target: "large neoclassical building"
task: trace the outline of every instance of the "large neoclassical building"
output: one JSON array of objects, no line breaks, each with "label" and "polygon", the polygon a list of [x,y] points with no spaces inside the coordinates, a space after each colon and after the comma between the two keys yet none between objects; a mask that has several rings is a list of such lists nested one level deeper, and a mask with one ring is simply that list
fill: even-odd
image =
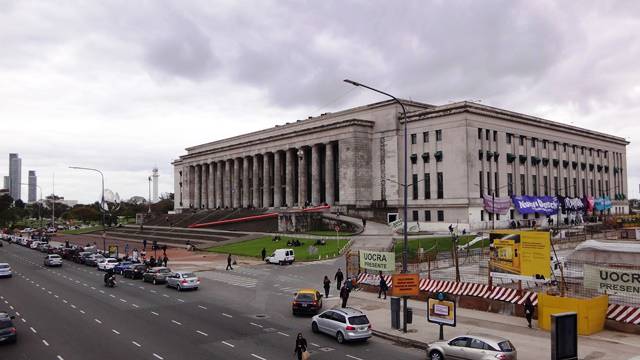
[{"label": "large neoclassical building", "polygon": [[[628,213],[626,151],[627,141],[623,138],[471,102],[462,102],[436,106],[402,99],[406,108],[409,137],[409,221],[431,228],[442,228],[451,223],[465,224],[474,229],[486,227],[487,221],[496,221],[498,226],[507,226],[512,219],[527,218],[512,209],[507,215],[494,218],[483,209],[483,195],[490,194],[500,197],[511,195],[559,195],[571,197],[608,196],[612,199],[611,213]],[[401,213],[403,198],[403,122],[400,106],[392,101],[385,101],[287,123],[251,133],[187,148],[186,153],[174,161],[175,209],[241,207],[280,208],[327,204],[338,210],[369,217],[386,218],[387,214]]]}]

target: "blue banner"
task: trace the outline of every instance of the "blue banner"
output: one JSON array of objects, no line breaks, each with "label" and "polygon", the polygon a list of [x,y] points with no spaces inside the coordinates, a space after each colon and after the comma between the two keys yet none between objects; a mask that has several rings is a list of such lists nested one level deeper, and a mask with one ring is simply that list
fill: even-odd
[{"label": "blue banner", "polygon": [[610,198],[607,196],[603,197],[600,197],[595,199],[594,204],[595,209],[599,211],[604,211],[611,208],[612,204]]},{"label": "blue banner", "polygon": [[520,214],[528,214],[541,213],[547,215],[552,215],[557,213],[559,205],[557,198],[552,196],[543,196],[539,197],[533,196],[512,196],[512,201],[514,206]]}]

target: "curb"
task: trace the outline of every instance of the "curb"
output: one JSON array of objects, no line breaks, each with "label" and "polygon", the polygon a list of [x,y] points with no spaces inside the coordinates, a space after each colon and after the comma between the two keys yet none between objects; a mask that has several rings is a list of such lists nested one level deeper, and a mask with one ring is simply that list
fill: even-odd
[{"label": "curb", "polygon": [[425,342],[410,339],[400,336],[387,333],[376,330],[372,330],[372,335],[388,340],[407,346],[423,350],[427,350],[428,344]]}]

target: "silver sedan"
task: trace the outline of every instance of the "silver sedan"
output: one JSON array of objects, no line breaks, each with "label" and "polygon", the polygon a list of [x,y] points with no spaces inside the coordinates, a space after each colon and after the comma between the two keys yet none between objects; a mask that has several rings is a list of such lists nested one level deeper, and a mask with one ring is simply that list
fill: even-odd
[{"label": "silver sedan", "polygon": [[179,291],[186,289],[193,289],[197,290],[200,284],[199,278],[192,272],[176,272],[166,277],[167,287],[175,287]]},{"label": "silver sedan", "polygon": [[457,359],[462,360],[517,360],[517,353],[515,348],[509,340],[501,337],[491,335],[479,334],[468,334],[466,335],[457,337],[447,341],[437,341],[429,344],[427,350],[427,355],[429,360]]}]

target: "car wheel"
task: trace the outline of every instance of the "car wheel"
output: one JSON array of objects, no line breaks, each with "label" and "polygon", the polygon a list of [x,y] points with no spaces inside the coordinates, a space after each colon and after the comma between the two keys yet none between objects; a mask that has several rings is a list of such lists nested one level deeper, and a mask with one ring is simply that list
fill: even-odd
[{"label": "car wheel", "polygon": [[444,358],[442,354],[438,351],[432,351],[429,355],[429,359],[432,360],[444,360]]},{"label": "car wheel", "polygon": [[319,331],[319,330],[318,326],[316,322],[312,322],[312,326],[311,326],[313,334],[314,333],[318,333]]},{"label": "car wheel", "polygon": [[278,263],[281,267],[283,265],[283,261],[279,261]]},{"label": "car wheel", "polygon": [[178,292],[181,292],[182,290],[181,286],[178,284],[177,287],[176,286]]},{"label": "car wheel", "polygon": [[343,335],[342,332],[338,332],[336,336],[336,339],[339,344],[343,344],[345,340]]},{"label": "car wheel", "polygon": [[197,291],[198,289],[198,287],[196,287],[195,286],[194,291]]},{"label": "car wheel", "polygon": [[156,285],[157,283],[156,279],[154,278],[152,282],[153,285]]}]

